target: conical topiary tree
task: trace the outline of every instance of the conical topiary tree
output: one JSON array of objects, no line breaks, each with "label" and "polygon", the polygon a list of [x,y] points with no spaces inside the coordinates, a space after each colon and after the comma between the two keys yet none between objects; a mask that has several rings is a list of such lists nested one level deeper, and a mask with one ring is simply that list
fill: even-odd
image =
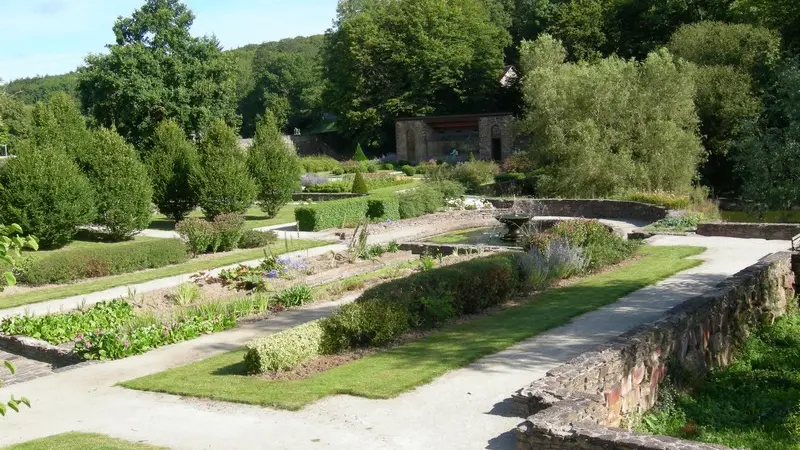
[{"label": "conical topiary tree", "polygon": [[303,168],[299,158],[293,150],[282,137],[276,121],[271,112],[267,111],[264,117],[257,125],[256,132],[252,146],[249,150],[248,165],[250,172],[258,187],[256,198],[262,210],[271,218],[276,216],[280,208],[291,200],[292,193],[300,188],[300,177],[303,172]]},{"label": "conical topiary tree", "polygon": [[468,161],[471,162],[475,162],[476,160],[476,159],[473,152],[470,152]]},{"label": "conical topiary tree", "polygon": [[154,132],[152,145],[144,158],[153,188],[153,201],[161,213],[173,219],[177,223],[198,206],[198,197],[197,192],[191,182],[192,175],[198,170],[199,163],[197,151],[194,145],[186,139],[184,132],[174,120],[167,120],[158,125]]},{"label": "conical topiary tree", "polygon": [[368,161],[368,159],[365,154],[360,144],[358,144],[354,155],[354,160],[360,162],[364,162]]},{"label": "conical topiary tree", "polygon": [[368,194],[369,190],[365,180],[361,172],[357,171],[355,174],[351,192],[358,194]]},{"label": "conical topiary tree", "polygon": [[92,149],[79,157],[79,163],[94,189],[98,213],[95,223],[105,228],[111,238],[115,240],[126,239],[149,225],[152,214],[152,188],[145,165],[141,162],[134,147],[126,142],[116,131],[102,128],[92,132]]},{"label": "conical topiary tree", "polygon": [[199,147],[200,163],[199,169],[192,178],[192,184],[198,193],[199,205],[210,220],[222,213],[236,213],[243,214],[253,203],[256,193],[256,185],[248,170],[246,153],[239,147],[237,134],[221,120],[215,120],[208,128]]},{"label": "conical topiary tree", "polygon": [[89,182],[70,156],[64,150],[53,144],[39,144],[29,140],[19,142],[15,156],[0,166],[0,217],[5,224],[15,223],[21,226],[25,232],[36,236],[42,248],[60,247],[70,242],[81,225],[89,224],[96,216],[94,192]]}]

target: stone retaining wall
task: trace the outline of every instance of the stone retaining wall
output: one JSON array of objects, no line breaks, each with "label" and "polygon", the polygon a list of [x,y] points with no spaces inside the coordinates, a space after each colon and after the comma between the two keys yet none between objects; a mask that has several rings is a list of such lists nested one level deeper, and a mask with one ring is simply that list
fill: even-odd
[{"label": "stone retaining wall", "polygon": [[599,449],[678,450],[720,449],[724,447],[632,432],[618,428],[627,414],[645,412],[653,406],[658,396],[659,385],[666,375],[668,362],[702,376],[711,369],[730,364],[734,351],[755,325],[770,322],[786,312],[788,302],[793,301],[795,276],[792,270],[792,253],[780,252],[769,256],[722,283],[711,293],[691,299],[677,306],[656,322],[638,327],[594,351],[585,353],[548,373],[546,377],[516,392],[513,398],[521,414],[529,417],[518,429],[518,449]]},{"label": "stone retaining wall", "polygon": [[750,238],[772,240],[790,240],[795,236],[800,234],[800,224],[766,223],[699,223],[697,229],[697,234],[705,236],[717,236],[741,238]]},{"label": "stone retaining wall", "polygon": [[85,361],[81,356],[67,349],[61,348],[40,340],[23,336],[12,336],[0,334],[0,349],[4,350],[23,357],[51,364],[55,368],[68,366],[80,363]]},{"label": "stone retaining wall", "polygon": [[638,202],[610,200],[576,199],[539,199],[521,198],[516,200],[500,199],[488,199],[496,208],[507,209],[513,206],[527,211],[531,211],[538,215],[549,216],[579,217],[603,219],[629,219],[643,221],[650,223],[663,219],[667,216],[668,210],[662,207]]}]

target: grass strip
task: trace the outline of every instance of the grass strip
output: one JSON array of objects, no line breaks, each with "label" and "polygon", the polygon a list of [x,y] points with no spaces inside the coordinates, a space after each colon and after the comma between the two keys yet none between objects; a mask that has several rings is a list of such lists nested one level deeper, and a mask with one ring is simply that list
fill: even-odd
[{"label": "grass strip", "polygon": [[30,441],[6,447],[3,450],[50,450],[54,449],[63,450],[149,450],[162,449],[165,447],[157,447],[145,444],[126,441],[113,438],[99,434],[89,433],[69,432]]},{"label": "grass strip", "polygon": [[[16,294],[0,295],[0,309],[8,308],[74,296],[87,294],[130,284],[135,284],[172,276],[207,270],[261,258],[264,250],[259,248],[233,252],[218,256],[193,260],[183,263],[160,268],[105,278],[98,280],[29,291]],[[289,240],[286,246],[280,242],[273,246],[273,251],[277,254],[307,249],[330,244],[332,242],[304,240]]]},{"label": "grass strip", "polygon": [[514,344],[566,323],[572,318],[614,302],[631,293],[686,269],[699,265],[701,261],[687,258],[701,253],[704,249],[695,247],[642,247],[636,260],[607,272],[589,276],[569,286],[546,291],[529,299],[520,306],[436,331],[418,340],[386,350],[301,380],[273,381],[244,375],[243,350],[234,351],[184,366],[123,383],[128,388],[296,410],[328,395],[345,394],[374,398],[390,398],[415,387],[427,383],[446,372],[466,365],[482,357],[499,352]]}]

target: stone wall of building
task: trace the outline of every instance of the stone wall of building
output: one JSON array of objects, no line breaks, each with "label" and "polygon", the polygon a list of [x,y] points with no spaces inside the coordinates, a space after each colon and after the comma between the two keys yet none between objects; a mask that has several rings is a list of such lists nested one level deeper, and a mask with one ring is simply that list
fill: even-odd
[{"label": "stone wall of building", "polygon": [[786,312],[787,306],[794,298],[795,274],[792,270],[793,253],[783,252],[768,256],[719,285],[715,291],[689,300],[671,310],[660,320],[634,329],[595,351],[585,353],[548,373],[546,377],[516,392],[513,397],[522,416],[528,419],[517,429],[519,449],[585,449],[692,450],[720,449],[724,447],[638,433],[618,428],[627,414],[644,412],[651,408],[657,399],[659,386],[666,376],[668,362],[702,376],[713,368],[729,365],[735,350],[757,324],[769,323]]},{"label": "stone wall of building", "polygon": [[504,160],[513,154],[514,148],[514,131],[513,126],[514,120],[513,116],[491,116],[487,117],[483,117],[479,119],[479,155],[475,155],[476,158],[488,160],[492,159],[492,141],[493,137],[492,132],[493,127],[497,126],[499,129],[499,133],[501,141],[501,151],[502,155],[501,160]]},{"label": "stone wall of building", "polygon": [[427,144],[428,135],[433,131],[423,121],[418,120],[397,121],[395,125],[397,159],[415,162],[419,162],[429,159]]},{"label": "stone wall of building", "polygon": [[611,200],[577,199],[539,199],[521,198],[516,200],[498,199],[488,199],[496,208],[507,209],[512,207],[533,213],[534,215],[547,216],[579,217],[605,219],[618,219],[622,218],[650,222],[654,222],[662,219],[667,216],[667,209],[662,207],[638,202]]},{"label": "stone wall of building", "polygon": [[771,240],[790,240],[795,236],[800,234],[800,224],[764,223],[699,223],[697,229],[697,234],[705,236],[717,236],[743,238],[751,238]]}]

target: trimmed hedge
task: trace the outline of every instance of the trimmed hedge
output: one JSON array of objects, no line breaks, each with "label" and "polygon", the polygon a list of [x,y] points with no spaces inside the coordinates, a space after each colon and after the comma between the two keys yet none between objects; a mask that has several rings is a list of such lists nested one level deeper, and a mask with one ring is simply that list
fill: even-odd
[{"label": "trimmed hedge", "polygon": [[402,219],[417,217],[436,212],[444,206],[445,202],[444,194],[432,186],[426,185],[410,191],[398,194],[399,202],[399,214]]},{"label": "trimmed hedge", "polygon": [[329,181],[313,185],[307,186],[304,192],[313,193],[348,193],[351,191],[352,183],[345,181]]},{"label": "trimmed hedge", "polygon": [[385,195],[387,196],[372,197],[367,200],[368,204],[367,217],[373,220],[400,220],[399,205],[399,198],[395,195]]},{"label": "trimmed hedge", "polygon": [[325,229],[340,227],[344,224],[351,222],[358,221],[366,217],[368,209],[368,202],[366,197],[354,198],[325,202],[295,209],[295,217],[300,231],[317,231]]},{"label": "trimmed hedge", "polygon": [[124,243],[86,248],[66,249],[52,252],[52,254],[39,254],[25,261],[18,280],[29,285],[37,285],[67,283],[79,280],[133,272],[140,270],[156,268],[185,262],[189,257],[185,243],[179,239],[157,239],[159,240]]},{"label": "trimmed hedge", "polygon": [[472,314],[502,303],[506,300],[520,287],[521,275],[515,254],[510,253],[501,253],[423,272],[419,272],[405,278],[387,282],[369,289],[356,302],[386,301],[403,305],[413,318],[414,322],[423,327],[432,326],[439,322],[437,315],[429,306],[431,298],[444,298],[448,299],[456,315]]},{"label": "trimmed hedge", "polygon": [[411,329],[412,317],[402,305],[385,301],[371,301],[344,305],[330,316],[320,321],[320,325],[323,332],[321,346],[323,354],[334,354],[352,348],[387,345]]},{"label": "trimmed hedge", "polygon": [[244,357],[244,362],[246,369],[249,373],[261,373],[274,371],[289,370],[301,363],[321,354],[321,345],[323,338],[323,329],[318,320],[252,341],[246,344],[247,352]]},{"label": "trimmed hedge", "polygon": [[301,157],[300,161],[305,171],[313,173],[318,172],[325,172],[337,170],[342,168],[341,163],[332,157],[324,155],[317,155],[315,156],[309,156]]}]

